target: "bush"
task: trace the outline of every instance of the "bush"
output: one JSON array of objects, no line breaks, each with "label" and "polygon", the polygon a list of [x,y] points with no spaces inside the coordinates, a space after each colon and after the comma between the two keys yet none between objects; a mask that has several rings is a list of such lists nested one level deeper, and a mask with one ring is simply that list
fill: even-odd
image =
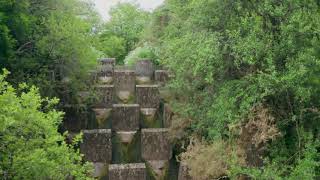
[{"label": "bush", "polygon": [[132,66],[138,61],[142,59],[149,59],[155,63],[155,64],[159,64],[157,62],[157,58],[155,54],[153,49],[149,46],[142,46],[144,47],[139,47],[129,53],[125,60],[124,60],[126,65]]},{"label": "bush", "polygon": [[20,85],[18,89],[14,89],[10,84],[5,81],[5,77],[9,73],[5,71],[4,75],[0,75],[0,155],[0,176],[5,179],[65,179],[72,177],[79,179],[89,179],[85,176],[90,172],[90,168],[89,164],[82,165],[82,158],[78,149],[74,149],[71,145],[67,145],[64,141],[65,137],[58,133],[58,127],[62,120],[63,113],[57,111],[52,107],[59,101],[56,99],[42,99],[37,88],[33,87],[28,87],[24,84]]}]

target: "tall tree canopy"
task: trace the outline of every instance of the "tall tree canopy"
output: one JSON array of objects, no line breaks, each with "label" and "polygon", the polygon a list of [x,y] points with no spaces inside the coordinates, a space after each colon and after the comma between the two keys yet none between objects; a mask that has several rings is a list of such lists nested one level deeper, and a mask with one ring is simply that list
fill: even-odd
[{"label": "tall tree canopy", "polygon": [[[154,13],[151,28],[144,40],[150,42],[159,49],[159,57],[175,76],[172,81],[170,87],[177,97],[171,100],[175,110],[184,122],[176,123],[180,126],[186,125],[184,130],[203,138],[210,142],[236,142],[230,144],[240,146],[246,153],[247,166],[261,166],[261,155],[269,159],[271,170],[252,171],[240,172],[259,179],[273,179],[279,177],[293,178],[298,177],[310,179],[319,176],[319,160],[317,155],[318,140],[320,136],[319,119],[320,66],[319,62],[320,54],[319,32],[320,26],[319,2],[315,0],[282,1],[204,0],[166,0],[165,5]],[[205,154],[194,153],[195,156],[185,156],[191,159],[190,164],[194,168],[193,175],[199,178],[216,177],[213,171],[206,174],[199,170],[197,175],[197,167],[201,167],[199,159],[207,159]],[[256,153],[255,157],[249,156]]]},{"label": "tall tree canopy", "polygon": [[96,61],[98,54],[94,47],[95,35],[93,30],[99,21],[98,17],[93,9],[92,3],[79,0],[63,0],[59,1],[51,0],[42,1],[38,0],[8,0],[10,1],[0,0],[0,50],[0,68],[6,68],[13,73],[8,79],[16,84],[23,81],[35,84],[40,87],[41,92],[45,95],[52,96],[56,95],[60,96],[57,89],[59,82],[66,77],[73,80],[73,84],[77,84],[81,83],[88,69],[92,68]]},{"label": "tall tree canopy", "polygon": [[142,10],[137,6],[129,3],[121,3],[114,7],[113,8],[110,13],[111,19],[102,27],[102,31],[100,37],[100,44],[99,49],[108,56],[117,58],[119,63],[123,63],[125,56],[132,50],[133,50],[139,41],[144,31],[144,29],[150,17],[149,13]]}]

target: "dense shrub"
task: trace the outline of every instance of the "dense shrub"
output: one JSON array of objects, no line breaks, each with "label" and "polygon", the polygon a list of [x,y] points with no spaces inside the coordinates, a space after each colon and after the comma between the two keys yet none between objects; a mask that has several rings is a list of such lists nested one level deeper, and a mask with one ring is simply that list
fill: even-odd
[{"label": "dense shrub", "polygon": [[[169,86],[176,97],[171,103],[176,113],[180,115],[180,119],[193,120],[187,128],[191,133],[204,138],[208,141],[230,141],[234,144],[242,143],[247,147],[254,147],[257,142],[262,142],[255,150],[260,152],[249,151],[245,153],[257,154],[255,158],[247,158],[247,163],[255,166],[276,167],[279,177],[288,178],[295,176],[302,177],[305,173],[302,169],[309,168],[307,179],[319,176],[319,157],[314,152],[319,147],[315,140],[320,138],[319,119],[320,65],[319,61],[320,53],[319,33],[320,25],[319,2],[314,0],[302,1],[278,1],[206,0],[202,1],[192,0],[166,0],[165,5],[156,12],[150,32],[156,39],[149,34],[145,39],[160,51],[159,55],[161,62],[171,70],[175,75]],[[265,117],[273,117],[264,122],[263,114],[256,111],[256,107],[262,107],[261,112],[266,109]],[[257,160],[260,155],[269,160],[262,163],[250,162]],[[261,176],[268,179],[268,171],[260,170]],[[244,130],[252,126],[248,133],[242,133],[233,129]],[[272,128],[276,131],[268,131],[268,127]],[[309,149],[312,143],[314,148]],[[250,141],[245,143],[240,140]]]},{"label": "dense shrub", "polygon": [[142,47],[138,47],[129,53],[126,57],[124,61],[126,65],[132,66],[133,65],[138,61],[142,59],[148,59],[152,60],[156,65],[157,63],[157,58],[152,47],[148,46],[144,46]]},{"label": "dense shrub", "polygon": [[88,179],[87,176],[90,172],[90,168],[89,164],[83,165],[79,150],[73,148],[72,145],[67,145],[64,141],[65,137],[58,132],[58,127],[62,120],[63,113],[55,110],[53,107],[58,102],[57,99],[42,99],[37,88],[33,87],[28,87],[24,84],[20,85],[18,89],[14,89],[5,79],[7,72],[0,76],[0,155],[0,175],[1,179],[67,179],[73,177],[77,179]]}]

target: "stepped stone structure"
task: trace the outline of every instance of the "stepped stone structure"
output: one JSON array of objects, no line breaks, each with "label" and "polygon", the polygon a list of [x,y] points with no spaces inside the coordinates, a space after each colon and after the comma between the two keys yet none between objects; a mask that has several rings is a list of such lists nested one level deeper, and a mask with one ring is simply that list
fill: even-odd
[{"label": "stepped stone structure", "polygon": [[[100,65],[96,72],[91,72],[97,81],[95,85],[95,93],[97,96],[92,107],[96,119],[91,119],[97,125],[91,130],[83,130],[83,142],[80,146],[80,150],[86,160],[94,163],[95,172],[93,176],[99,179],[118,180],[147,180],[151,179],[160,180],[173,180],[178,178],[178,176],[168,175],[171,160],[173,156],[171,146],[168,137],[169,130],[172,114],[169,107],[163,103],[159,90],[160,87],[164,86],[169,77],[166,70],[155,70],[154,64],[150,61],[145,59],[137,62],[136,66],[133,69],[125,67],[115,67],[115,59],[109,59],[100,60]],[[148,124],[143,126],[142,123],[145,117],[159,121],[163,121],[159,128],[155,128]],[[136,156],[132,159],[128,156]],[[121,161],[124,159],[130,159],[127,161]],[[110,126],[107,125],[110,119]],[[154,115],[159,113],[159,117]]]}]

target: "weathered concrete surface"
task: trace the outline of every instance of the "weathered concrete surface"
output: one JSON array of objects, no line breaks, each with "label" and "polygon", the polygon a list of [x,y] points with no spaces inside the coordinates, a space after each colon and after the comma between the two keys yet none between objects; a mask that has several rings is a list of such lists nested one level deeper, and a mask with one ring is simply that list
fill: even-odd
[{"label": "weathered concrete surface", "polygon": [[137,132],[138,131],[120,131],[116,132],[116,133],[122,143],[128,144],[131,143],[134,137]]},{"label": "weathered concrete surface", "polygon": [[109,180],[146,180],[146,167],[144,163],[137,163],[135,164],[114,164],[109,166]]},{"label": "weathered concrete surface", "polygon": [[111,108],[114,103],[114,85],[99,85],[95,87],[97,95],[95,104],[94,106],[98,108]]},{"label": "weathered concrete surface", "polygon": [[166,176],[169,169],[169,161],[167,160],[151,160],[147,161],[147,163],[148,167],[152,170],[152,174],[155,179],[158,180],[164,180]]},{"label": "weathered concrete surface", "polygon": [[127,103],[134,95],[135,89],[135,72],[131,70],[115,70],[114,73],[115,82],[114,82],[116,94],[119,99],[123,102]]},{"label": "weathered concrete surface", "polygon": [[164,105],[163,118],[163,123],[165,128],[170,128],[172,123],[172,118],[174,114],[169,105],[170,104],[165,103]]},{"label": "weathered concrete surface", "polygon": [[169,79],[168,71],[164,70],[156,70],[155,73],[155,80],[158,84],[162,86],[165,85],[165,84]]},{"label": "weathered concrete surface", "polygon": [[140,121],[140,114],[139,109],[140,111],[140,106],[137,104],[115,104],[113,105],[112,116],[112,129],[116,131],[135,131],[139,129]]},{"label": "weathered concrete surface", "polygon": [[136,85],[136,100],[139,105],[140,103],[140,107],[143,108],[158,108],[160,103],[160,98],[159,89],[158,91],[159,86],[157,85]]},{"label": "weathered concrete surface", "polygon": [[101,59],[100,61],[100,65],[98,69],[98,75],[101,76],[110,76],[112,77],[113,75],[115,63],[115,59],[113,58],[107,58],[105,59]]},{"label": "weathered concrete surface", "polygon": [[100,82],[104,84],[109,84],[113,81],[114,69],[115,63],[115,59],[111,58],[106,58],[108,59],[104,59],[100,60],[100,67],[99,65],[97,75],[98,77]]},{"label": "weathered concrete surface", "polygon": [[84,159],[87,161],[94,162],[106,163],[110,163],[112,158],[112,152],[111,135],[111,130],[109,129],[99,129],[95,130],[84,130],[83,133],[83,142],[80,146],[81,153],[85,154],[84,155]]},{"label": "weathered concrete surface", "polygon": [[160,128],[156,129],[142,129],[141,136],[141,148],[142,158],[145,160],[167,160],[171,159],[172,155],[172,152],[170,143],[168,137],[168,129],[165,129]]},{"label": "weathered concrete surface", "polygon": [[135,71],[137,76],[140,77],[150,77],[148,78],[152,79],[154,72],[154,66],[152,62],[148,59],[142,59],[138,61],[137,60],[135,67]]},{"label": "weathered concrete surface", "polygon": [[188,170],[189,172],[189,169],[187,165],[185,163],[181,162],[179,167],[179,171],[178,180],[192,180],[194,179],[190,176]]}]

